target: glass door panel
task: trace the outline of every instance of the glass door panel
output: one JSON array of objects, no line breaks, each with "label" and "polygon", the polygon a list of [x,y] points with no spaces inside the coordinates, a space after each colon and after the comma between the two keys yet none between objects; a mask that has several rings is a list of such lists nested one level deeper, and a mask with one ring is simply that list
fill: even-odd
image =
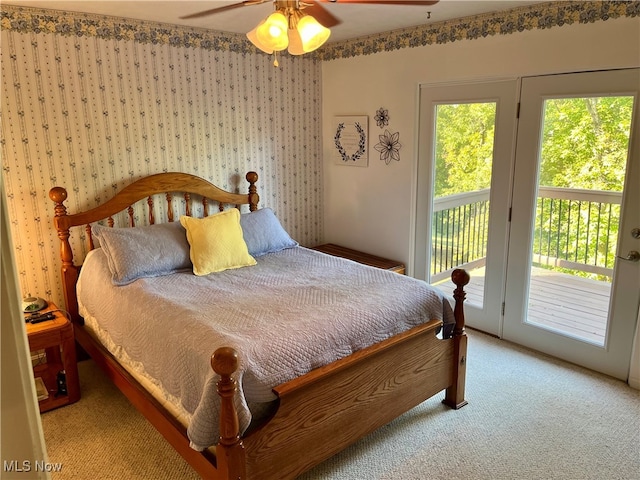
[{"label": "glass door panel", "polygon": [[438,286],[449,295],[455,287],[450,281],[450,274],[456,268],[465,268],[472,276],[467,288],[466,321],[469,326],[499,336],[502,328],[501,304],[503,299],[508,231],[508,219],[516,122],[518,82],[514,79],[487,82],[440,85],[423,85],[420,89],[420,106],[415,237],[415,244],[412,275]]},{"label": "glass door panel", "polygon": [[450,279],[451,272],[456,268],[465,268],[474,279],[467,290],[467,303],[482,308],[484,301],[484,289],[490,207],[489,203],[492,172],[497,102],[440,104],[435,107],[435,179],[432,224],[430,279],[432,284],[455,289]]},{"label": "glass door panel", "polygon": [[540,148],[540,165],[534,233],[533,237],[527,322],[566,335],[603,346],[606,336],[612,279],[619,228],[621,199],[625,180],[634,96],[602,96],[548,99],[543,102],[542,137]]},{"label": "glass door panel", "polygon": [[630,234],[640,222],[640,146],[640,124],[637,115],[640,92],[640,69],[621,70],[523,78],[513,185],[512,217],[508,251],[503,338],[621,379],[627,379],[640,298],[640,265],[628,252],[639,251],[640,241]]}]

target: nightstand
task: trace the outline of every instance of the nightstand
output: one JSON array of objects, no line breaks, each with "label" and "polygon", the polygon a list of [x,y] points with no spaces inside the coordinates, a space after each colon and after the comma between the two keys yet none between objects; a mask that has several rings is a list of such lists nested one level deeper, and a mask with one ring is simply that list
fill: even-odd
[{"label": "nightstand", "polygon": [[364,264],[387,270],[390,270],[400,274],[405,274],[405,266],[403,263],[387,259],[333,244],[324,244],[310,248],[312,249],[336,256],[345,258]]},{"label": "nightstand", "polygon": [[33,370],[36,381],[36,387],[41,382],[36,379],[41,379],[46,393],[39,389],[39,403],[40,411],[43,412],[75,402],[80,399],[80,393],[73,326],[63,313],[58,310],[55,304],[49,301],[49,306],[37,313],[52,311],[56,318],[35,324],[25,323],[29,346],[34,364]]}]

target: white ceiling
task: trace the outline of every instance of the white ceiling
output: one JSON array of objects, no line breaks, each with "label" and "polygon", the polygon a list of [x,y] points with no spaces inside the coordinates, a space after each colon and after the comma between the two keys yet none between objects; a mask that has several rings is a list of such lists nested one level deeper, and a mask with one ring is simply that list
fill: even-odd
[{"label": "white ceiling", "polygon": [[[0,3],[58,10],[106,15],[217,30],[226,32],[245,33],[250,30],[273,10],[270,0],[260,5],[245,6],[204,17],[186,20],[179,17],[222,6],[236,3],[240,1],[206,0],[185,0],[181,1],[159,0],[142,0],[132,1],[110,0],[103,1],[93,0],[60,1],[54,0],[2,0]],[[343,23],[331,28],[332,33],[329,43],[392,30],[437,22],[457,18],[502,10],[539,3],[551,0],[442,0],[431,6],[356,4],[336,3],[323,3],[321,4]]]}]

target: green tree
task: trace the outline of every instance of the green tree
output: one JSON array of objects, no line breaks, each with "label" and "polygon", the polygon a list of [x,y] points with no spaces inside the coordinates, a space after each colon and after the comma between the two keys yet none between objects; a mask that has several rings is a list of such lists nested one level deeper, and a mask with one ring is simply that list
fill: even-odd
[{"label": "green tree", "polygon": [[475,103],[439,105],[436,110],[436,139],[435,166],[436,170],[435,183],[435,196],[440,197],[458,193],[474,191],[490,187],[495,127],[496,103]]},{"label": "green tree", "polygon": [[[540,153],[539,186],[592,190],[622,191],[628,153],[633,103],[632,96],[609,96],[605,97],[550,99],[545,101]],[[495,128],[496,103],[440,104],[436,110],[435,155],[435,198],[490,188]],[[574,262],[611,268],[618,231],[619,206],[554,199],[539,199],[533,252],[544,256],[560,258]],[[466,247],[458,246],[458,236],[473,236],[487,226],[479,222],[476,208],[443,211],[434,216],[434,248],[447,249],[457,258]]]},{"label": "green tree", "polygon": [[[435,198],[443,197],[455,194],[486,189],[490,187],[495,129],[496,104],[492,102],[438,105],[436,111],[435,168]],[[446,271],[457,265],[482,258],[486,255],[488,201],[480,201],[443,211],[435,212],[432,221],[432,245],[434,249],[432,257],[432,274]]]},{"label": "green tree", "polygon": [[622,191],[628,148],[633,101],[633,97],[610,97],[551,99],[545,101],[541,152],[540,185],[546,186],[614,191]]}]

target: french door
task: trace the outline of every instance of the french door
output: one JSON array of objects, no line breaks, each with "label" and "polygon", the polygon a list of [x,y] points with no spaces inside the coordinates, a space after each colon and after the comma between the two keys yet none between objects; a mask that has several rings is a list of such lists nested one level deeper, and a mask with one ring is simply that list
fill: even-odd
[{"label": "french door", "polygon": [[520,113],[513,185],[514,189],[506,279],[503,337],[543,352],[622,379],[627,380],[640,298],[640,264],[637,259],[640,243],[640,207],[640,123],[637,117],[640,88],[640,69],[623,70],[526,78],[522,80]]},{"label": "french door", "polygon": [[465,308],[467,325],[498,336],[501,332],[501,315],[507,246],[508,218],[512,164],[516,127],[518,84],[516,78],[488,82],[464,83],[453,85],[422,85],[420,93],[420,125],[417,199],[416,240],[413,276],[424,279],[450,293],[454,287],[449,279],[452,269],[462,266],[471,274],[472,280],[468,287]]},{"label": "french door", "polygon": [[471,273],[471,282],[467,289],[466,317],[469,326],[616,377],[627,380],[640,295],[640,245],[640,123],[637,118],[640,77],[640,69],[559,75],[456,85],[422,85],[420,92],[420,125],[414,265],[413,274],[449,291],[452,287],[447,278],[453,268],[462,267]]}]

